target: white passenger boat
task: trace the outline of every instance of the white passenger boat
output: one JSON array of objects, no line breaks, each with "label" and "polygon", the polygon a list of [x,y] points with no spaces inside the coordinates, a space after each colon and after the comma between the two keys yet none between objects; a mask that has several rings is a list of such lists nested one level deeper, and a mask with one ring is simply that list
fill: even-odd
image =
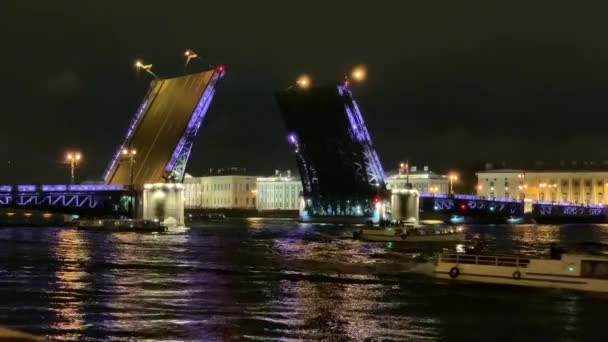
[{"label": "white passenger boat", "polygon": [[561,288],[589,291],[608,292],[608,255],[579,248],[571,252],[561,253],[555,253],[552,248],[552,258],[539,258],[521,255],[479,255],[455,253],[440,254],[433,274],[438,278],[486,283],[540,287]]},{"label": "white passenger boat", "polygon": [[400,241],[407,242],[436,242],[465,241],[465,234],[461,228],[445,227],[438,228],[430,227],[375,227],[356,230],[353,234],[354,238],[369,241],[398,242]]}]

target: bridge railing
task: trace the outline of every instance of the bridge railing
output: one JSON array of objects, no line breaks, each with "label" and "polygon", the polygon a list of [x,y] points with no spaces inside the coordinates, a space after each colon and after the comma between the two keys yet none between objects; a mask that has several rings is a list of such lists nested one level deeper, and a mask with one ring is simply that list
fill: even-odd
[{"label": "bridge railing", "polygon": [[130,186],[124,185],[89,184],[77,184],[73,185],[0,185],[0,193],[25,192],[90,192],[113,191],[126,191],[131,189]]}]

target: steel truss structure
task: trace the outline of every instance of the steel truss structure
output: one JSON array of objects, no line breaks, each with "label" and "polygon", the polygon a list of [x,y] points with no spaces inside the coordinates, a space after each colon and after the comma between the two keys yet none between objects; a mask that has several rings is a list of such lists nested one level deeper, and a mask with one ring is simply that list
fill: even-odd
[{"label": "steel truss structure", "polygon": [[208,85],[196,107],[189,122],[172,155],[170,160],[165,169],[165,179],[171,182],[183,182],[184,177],[188,160],[192,150],[195,138],[215,94],[216,83],[220,81],[224,74],[223,70],[213,74],[213,75]]},{"label": "steel truss structure", "polygon": [[112,185],[44,185],[40,186],[30,185],[20,185],[15,187],[9,186],[0,186],[0,207],[15,208],[24,208],[36,210],[44,210],[62,212],[95,212],[100,214],[113,215],[123,215],[128,213],[129,209],[127,203],[133,200],[133,193],[125,187],[121,187]]},{"label": "steel truss structure", "polygon": [[[200,73],[170,79],[159,79],[152,82],[150,88],[136,112],[128,128],[126,137],[113,156],[103,175],[106,184],[125,184],[129,183],[121,164],[129,164],[125,168],[135,168],[135,180],[131,179],[135,184],[154,183],[162,181],[173,182],[182,182],[184,177],[188,160],[192,150],[195,138],[215,94],[217,84],[224,77],[225,71],[223,65]],[[120,161],[123,150],[130,148],[137,150],[137,156],[130,161]],[[165,124],[166,120],[172,120],[171,125]],[[143,175],[138,175],[140,169],[144,170]]]},{"label": "steel truss structure", "polygon": [[535,203],[532,205],[533,213],[541,217],[551,216],[552,217],[604,217],[608,216],[608,208],[603,206],[591,206],[571,204],[559,204],[539,203]]},{"label": "steel truss structure", "polygon": [[351,91],[344,85],[306,89],[290,88],[276,95],[288,132],[287,140],[293,148],[302,181],[305,211],[311,216],[351,216],[368,217],[376,213],[380,201],[388,199],[385,174],[358,106]]},{"label": "steel truss structure", "polygon": [[367,181],[369,185],[386,188],[386,179],[384,171],[377,154],[373,147],[372,141],[358,106],[350,90],[345,86],[338,86],[338,91],[344,100],[345,110],[349,123],[348,129],[351,138],[355,140],[361,144],[361,148],[363,152],[363,165],[356,163],[357,171],[365,170]]}]

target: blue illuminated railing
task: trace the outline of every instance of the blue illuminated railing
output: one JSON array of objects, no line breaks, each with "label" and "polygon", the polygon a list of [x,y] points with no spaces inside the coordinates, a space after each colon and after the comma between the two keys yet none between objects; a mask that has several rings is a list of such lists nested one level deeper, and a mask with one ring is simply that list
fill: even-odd
[{"label": "blue illuminated railing", "polygon": [[17,192],[67,192],[91,192],[114,191],[124,191],[129,190],[129,187],[124,185],[86,184],[85,184],[83,185],[42,185],[38,186],[34,185],[18,185],[14,186],[8,185],[0,185],[0,192],[4,193]]}]

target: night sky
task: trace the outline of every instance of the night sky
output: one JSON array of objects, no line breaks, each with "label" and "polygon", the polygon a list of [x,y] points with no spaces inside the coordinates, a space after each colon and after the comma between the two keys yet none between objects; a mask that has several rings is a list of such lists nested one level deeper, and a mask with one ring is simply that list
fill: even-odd
[{"label": "night sky", "polygon": [[132,67],[135,58],[143,58],[160,76],[176,76],[183,72],[183,49],[190,48],[203,58],[192,65],[193,71],[211,64],[224,64],[228,71],[199,133],[188,171],[195,175],[211,167],[242,166],[261,173],[296,167],[272,93],[289,85],[302,71],[311,74],[314,83],[337,82],[352,65],[364,63],[368,70],[368,81],[353,88],[382,162],[388,170],[407,157],[416,165],[430,164],[433,169],[450,170],[475,161],[492,160],[510,161],[608,159],[606,144],[608,77],[608,4],[600,2],[550,1],[499,2],[425,1],[109,1],[10,1],[0,4],[0,73],[2,77],[0,143],[0,183],[27,182],[67,183],[67,167],[61,164],[66,149],[80,149],[85,157],[79,180],[98,178],[125,134],[127,125],[147,89],[150,78]]}]

